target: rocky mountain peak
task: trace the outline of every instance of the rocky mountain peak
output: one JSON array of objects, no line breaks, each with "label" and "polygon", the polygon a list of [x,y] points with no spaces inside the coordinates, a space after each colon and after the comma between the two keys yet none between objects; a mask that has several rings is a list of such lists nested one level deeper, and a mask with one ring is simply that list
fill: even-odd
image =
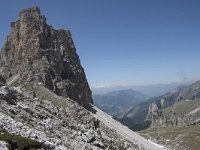
[{"label": "rocky mountain peak", "polygon": [[[14,22],[11,23],[11,27],[12,31],[16,32],[17,30],[20,34],[21,35],[26,35],[31,34],[31,33],[35,35],[36,31],[43,31],[46,26],[47,28],[46,19],[45,17],[41,15],[40,10],[38,7],[31,7],[33,8],[25,9],[20,12],[19,19],[18,21]],[[22,38],[22,36],[19,37]],[[23,37],[26,38],[28,37]]]},{"label": "rocky mountain peak", "polygon": [[46,19],[45,17],[41,15],[41,13],[40,9],[36,6],[37,7],[33,7],[26,9],[22,10],[19,15],[19,16],[21,23],[31,23],[29,22],[36,23],[40,23],[44,22],[45,24]]},{"label": "rocky mountain peak", "polygon": [[1,57],[0,62],[1,72],[3,77],[8,80],[14,78],[16,79],[17,84],[21,85],[34,84],[41,84],[52,91],[61,96],[68,97],[76,101],[81,105],[87,107],[89,103],[92,103],[91,91],[89,86],[83,69],[80,63],[79,57],[76,52],[76,49],[69,30],[64,30],[62,29],[56,30],[51,26],[46,23],[46,19],[41,13],[39,7],[33,7],[24,10],[20,12],[19,19],[16,21],[11,23],[11,33],[7,37],[3,49],[0,54]]}]

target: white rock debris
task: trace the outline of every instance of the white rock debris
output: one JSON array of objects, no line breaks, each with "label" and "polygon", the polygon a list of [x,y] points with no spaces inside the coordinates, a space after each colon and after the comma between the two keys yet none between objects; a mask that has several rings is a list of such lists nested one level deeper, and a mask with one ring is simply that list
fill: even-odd
[{"label": "white rock debris", "polygon": [[0,150],[9,150],[7,147],[8,143],[7,143],[4,141],[0,141]]},{"label": "white rock debris", "polygon": [[[9,133],[37,140],[37,141],[45,143],[49,149],[55,149],[59,150],[68,149],[82,150],[95,149],[117,149],[120,147],[127,149],[140,149],[138,145],[119,134],[115,129],[110,128],[110,125],[106,125],[101,121],[97,119],[93,116],[86,109],[79,105],[75,102],[68,98],[64,98],[57,95],[42,86],[38,86],[34,88],[36,97],[32,98],[34,97],[30,94],[33,93],[21,88],[21,93],[16,90],[13,90],[14,99],[15,103],[8,103],[7,97],[0,98],[0,128],[8,131]],[[6,88],[11,89],[7,85]]]}]

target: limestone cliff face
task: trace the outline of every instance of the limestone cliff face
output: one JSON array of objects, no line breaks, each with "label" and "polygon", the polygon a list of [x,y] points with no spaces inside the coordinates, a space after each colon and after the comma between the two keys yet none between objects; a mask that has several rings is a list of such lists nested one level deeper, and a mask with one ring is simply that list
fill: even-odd
[{"label": "limestone cliff face", "polygon": [[172,110],[166,113],[165,111],[159,110],[160,111],[155,111],[152,116],[151,123],[151,127],[184,127],[192,125],[199,124],[200,122],[199,116],[199,112],[197,113],[179,114],[175,111],[177,110]]},{"label": "limestone cliff face", "polygon": [[165,94],[158,99],[157,99],[150,104],[149,106],[147,118],[150,120],[152,120],[153,115],[156,115],[157,117],[157,112],[162,109],[167,108],[173,105],[177,102],[178,102],[180,98],[179,99],[180,95],[179,97],[180,91],[180,89],[178,89],[175,91],[169,92]]},{"label": "limestone cliff face", "polygon": [[200,123],[199,114],[200,107],[199,103],[200,99],[200,81],[198,81],[191,85],[186,87],[177,88],[175,91],[169,92],[164,95],[159,99],[154,101],[154,102],[149,105],[149,109],[147,117],[152,122],[151,127],[156,127],[165,126],[163,127],[170,126],[174,127],[179,126],[177,127],[183,126],[187,126]]},{"label": "limestone cliff face", "polygon": [[70,31],[61,29],[56,30],[51,26],[47,25],[45,17],[41,15],[39,7],[31,7],[33,8],[26,9],[21,12],[19,16],[19,20],[11,23],[11,32],[8,36],[6,40],[5,44],[1,53],[1,62],[0,66],[2,75],[6,79],[19,75],[18,83],[23,84],[28,84],[33,83],[38,84],[42,84],[49,89],[53,91],[57,94],[61,96],[68,97],[76,101],[81,105],[87,107],[89,103],[92,103],[91,91],[88,84],[84,71],[82,67],[73,42]]},{"label": "limestone cliff face", "polygon": [[187,117],[177,115],[176,112],[172,111],[171,111],[167,114],[163,114],[163,112],[161,111],[154,111],[154,112],[151,119],[151,127],[179,127],[186,126],[192,124],[190,119]]}]

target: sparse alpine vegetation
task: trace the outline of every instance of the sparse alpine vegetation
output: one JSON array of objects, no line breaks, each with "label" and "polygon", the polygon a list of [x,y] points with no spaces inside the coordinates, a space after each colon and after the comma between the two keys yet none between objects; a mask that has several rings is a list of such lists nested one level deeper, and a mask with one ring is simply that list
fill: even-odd
[{"label": "sparse alpine vegetation", "polygon": [[17,135],[10,134],[10,133],[3,129],[0,129],[0,141],[2,141],[6,142],[6,145],[9,150],[18,149],[18,150],[33,149],[40,149],[44,148],[43,149],[47,148],[44,144],[32,139],[31,139]]}]

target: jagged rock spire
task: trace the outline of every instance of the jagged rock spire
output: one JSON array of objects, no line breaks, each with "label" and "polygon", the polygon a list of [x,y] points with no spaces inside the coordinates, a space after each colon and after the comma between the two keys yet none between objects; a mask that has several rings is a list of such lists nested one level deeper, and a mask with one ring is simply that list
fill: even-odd
[{"label": "jagged rock spire", "polygon": [[20,75],[18,83],[22,84],[39,83],[61,96],[68,97],[76,101],[83,106],[87,107],[89,103],[92,103],[91,91],[88,84],[84,71],[82,67],[73,42],[70,31],[61,29],[56,30],[51,26],[47,25],[45,17],[41,13],[39,7],[33,7],[21,11],[19,16],[19,20],[11,23],[11,32],[8,36],[6,40],[5,44],[1,53],[1,63],[2,73],[3,77],[7,79],[12,77],[16,75]]}]

